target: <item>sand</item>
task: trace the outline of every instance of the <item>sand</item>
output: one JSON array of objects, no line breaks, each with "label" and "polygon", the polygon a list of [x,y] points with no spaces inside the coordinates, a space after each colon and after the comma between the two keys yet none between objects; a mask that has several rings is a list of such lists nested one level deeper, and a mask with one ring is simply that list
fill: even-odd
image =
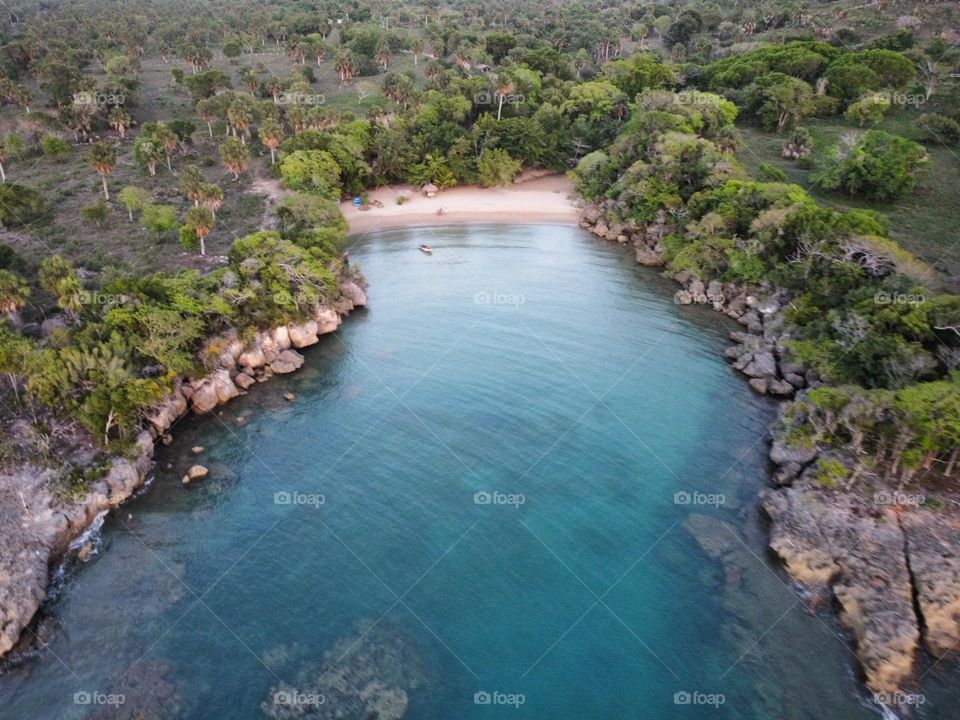
[{"label": "sand", "polygon": [[[341,203],[340,208],[350,226],[349,234],[353,237],[377,231],[408,227],[479,223],[520,224],[556,224],[577,225],[579,212],[572,202],[572,184],[563,174],[527,173],[511,186],[500,188],[483,188],[476,186],[461,186],[441,191],[431,198],[425,197],[418,188],[407,185],[399,185],[380,188],[370,192],[369,199],[371,206],[368,210],[358,210],[349,201]],[[397,198],[403,196],[407,198],[403,204],[397,204]],[[377,207],[372,203],[378,199],[384,207]],[[436,213],[442,207],[445,213]]]}]

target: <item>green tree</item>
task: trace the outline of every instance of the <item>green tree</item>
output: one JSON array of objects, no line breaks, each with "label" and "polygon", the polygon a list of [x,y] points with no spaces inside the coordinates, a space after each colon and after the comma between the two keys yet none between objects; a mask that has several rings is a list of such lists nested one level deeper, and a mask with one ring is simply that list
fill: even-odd
[{"label": "green tree", "polygon": [[250,158],[250,151],[245,145],[235,138],[228,138],[220,145],[219,152],[222,161],[227,169],[232,173],[235,181],[239,180],[239,174],[245,170]]},{"label": "green tree", "polygon": [[329,197],[340,197],[340,168],[332,154],[324,150],[298,150],[285,156],[279,166],[284,187],[291,190],[299,190],[316,193]]},{"label": "green tree", "polygon": [[853,147],[838,151],[837,161],[818,181],[823,187],[840,190],[854,196],[859,195],[875,200],[888,201],[899,198],[914,187],[918,171],[927,158],[926,152],[922,146],[907,139],[878,130],[869,130]]},{"label": "green tree", "polygon": [[104,196],[105,200],[109,202],[109,192],[107,184],[107,175],[113,172],[116,165],[116,152],[113,147],[102,141],[94,144],[91,148],[88,154],[88,161],[92,167],[101,177]]},{"label": "green tree", "polygon": [[133,213],[142,211],[149,204],[150,198],[150,193],[144,189],[136,186],[125,186],[118,194],[118,198],[121,203],[128,211],[129,218],[132,223],[133,220]]},{"label": "green tree", "polygon": [[522,166],[521,162],[510,157],[507,152],[498,148],[484,150],[477,161],[479,183],[485,187],[496,186],[505,186],[511,184],[520,171]]},{"label": "green tree", "polygon": [[158,240],[160,239],[163,234],[168,233],[177,227],[177,220],[176,209],[173,205],[155,204],[149,204],[143,207],[141,218],[141,223],[145,228],[154,232]]}]

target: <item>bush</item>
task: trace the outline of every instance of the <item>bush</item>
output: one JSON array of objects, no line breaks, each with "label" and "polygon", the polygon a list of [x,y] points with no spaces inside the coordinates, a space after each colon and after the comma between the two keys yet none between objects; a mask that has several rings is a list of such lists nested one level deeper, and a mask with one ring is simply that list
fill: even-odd
[{"label": "bush", "polygon": [[509,185],[520,172],[522,165],[519,160],[515,160],[504,150],[497,148],[490,150],[485,150],[481,155],[478,161],[478,175],[480,184],[485,187]]},{"label": "bush", "polygon": [[788,179],[786,173],[781,169],[766,162],[763,162],[759,167],[759,171],[758,173],[761,179],[772,182],[784,182]]},{"label": "bush", "polygon": [[0,224],[8,228],[19,228],[31,224],[43,222],[48,219],[48,209],[39,192],[31,188],[15,183],[2,183],[0,187]]},{"label": "bush", "polygon": [[916,122],[920,132],[920,138],[922,142],[946,145],[954,145],[960,142],[960,124],[948,117],[935,113],[921,115]]},{"label": "bush", "polygon": [[40,141],[40,147],[41,151],[45,157],[55,160],[59,160],[69,153],[71,149],[70,145],[60,137],[48,134],[43,136]]},{"label": "bush", "polygon": [[907,139],[878,130],[870,130],[853,147],[837,153],[838,162],[818,180],[822,186],[829,189],[838,189],[854,196],[860,195],[873,200],[887,201],[896,199],[913,189],[920,164],[926,161],[927,155],[922,146]]},{"label": "bush", "polygon": [[102,198],[96,203],[89,206],[80,207],[80,213],[81,217],[85,222],[99,226],[108,219],[111,211],[110,207]]}]

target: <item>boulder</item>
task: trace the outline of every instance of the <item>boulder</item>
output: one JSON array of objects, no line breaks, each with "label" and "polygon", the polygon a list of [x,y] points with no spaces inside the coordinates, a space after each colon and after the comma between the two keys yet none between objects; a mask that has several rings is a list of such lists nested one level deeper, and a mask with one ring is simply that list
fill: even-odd
[{"label": "boulder", "polygon": [[291,343],[294,348],[303,348],[318,342],[318,331],[319,327],[317,321],[311,321],[298,325],[289,325],[288,332]]},{"label": "boulder", "polygon": [[774,378],[770,380],[769,385],[768,392],[772,395],[784,397],[789,397],[793,395],[795,391],[793,386],[787,381]]},{"label": "boulder", "polygon": [[234,379],[235,385],[242,390],[246,390],[256,382],[255,378],[245,372],[240,372]]},{"label": "boulder", "polygon": [[239,391],[230,376],[229,372],[225,369],[221,369],[212,374],[209,381],[213,384],[217,399],[219,404],[223,404],[239,395]]},{"label": "boulder", "polygon": [[283,350],[291,348],[291,338],[290,338],[287,326],[279,326],[272,331],[272,338],[278,350]]},{"label": "boulder", "polygon": [[320,335],[334,332],[340,325],[342,321],[340,316],[336,311],[331,308],[322,305],[317,307],[314,317],[318,325],[317,334]]},{"label": "boulder", "polygon": [[366,307],[368,300],[366,293],[360,285],[353,281],[347,281],[340,285],[341,293],[356,307]]},{"label": "boulder", "polygon": [[212,382],[206,382],[195,389],[191,398],[191,403],[194,411],[198,414],[204,414],[214,409],[219,403],[216,389]]},{"label": "boulder", "polygon": [[593,226],[592,230],[593,234],[599,237],[605,237],[609,231],[608,225],[604,221],[599,221]]},{"label": "boulder", "polygon": [[750,377],[758,378],[763,377],[775,377],[777,370],[776,362],[773,353],[766,349],[759,352],[754,352],[752,361],[742,371]]},{"label": "boulder", "polygon": [[650,248],[645,245],[638,245],[636,248],[636,261],[640,264],[647,267],[656,267],[661,266],[664,264],[660,255]]},{"label": "boulder", "polygon": [[275,361],[271,362],[270,369],[277,374],[285,374],[293,372],[300,368],[304,362],[304,357],[294,350],[287,349],[280,353]]},{"label": "boulder", "polygon": [[786,441],[779,439],[775,439],[772,444],[769,455],[770,459],[774,464],[781,465],[793,463],[805,466],[814,460],[818,454],[818,450],[816,445],[790,445]]},{"label": "boulder", "polygon": [[182,483],[185,484],[201,479],[206,478],[210,472],[205,466],[197,464],[190,467],[182,479]]},{"label": "boulder", "polygon": [[748,381],[749,386],[755,391],[760,394],[766,394],[768,390],[768,386],[769,382],[767,378],[754,378]]},{"label": "boulder", "polygon": [[262,367],[267,364],[266,358],[262,348],[258,345],[242,353],[238,358],[238,364],[242,367],[249,369],[254,369]]}]

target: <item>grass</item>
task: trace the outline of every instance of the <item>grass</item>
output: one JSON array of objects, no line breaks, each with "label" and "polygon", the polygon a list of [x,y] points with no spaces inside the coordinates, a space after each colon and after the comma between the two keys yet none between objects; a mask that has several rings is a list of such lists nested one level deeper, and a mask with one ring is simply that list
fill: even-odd
[{"label": "grass", "polygon": [[[794,161],[784,159],[781,154],[784,137],[749,125],[740,125],[744,143],[737,156],[751,174],[757,177],[762,162],[784,170],[788,180],[803,187],[822,204],[841,210],[857,208],[877,211],[887,218],[893,238],[934,268],[938,279],[945,287],[955,291],[960,289],[960,148],[928,147],[929,159],[914,190],[897,202],[871,202],[813,186],[811,179],[831,162],[831,150],[845,133],[864,131],[842,118],[804,120],[814,139],[813,168],[803,169]],[[877,128],[916,140],[915,111],[905,111],[886,117]]]}]

